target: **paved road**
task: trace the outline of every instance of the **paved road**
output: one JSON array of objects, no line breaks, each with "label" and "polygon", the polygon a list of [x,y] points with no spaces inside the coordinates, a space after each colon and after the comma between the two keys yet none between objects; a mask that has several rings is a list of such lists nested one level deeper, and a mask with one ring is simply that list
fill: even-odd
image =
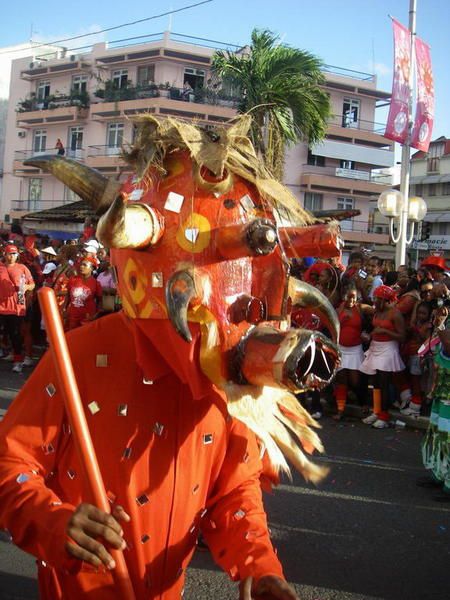
[{"label": "paved road", "polygon": [[[450,505],[442,505],[433,501],[431,492],[415,486],[415,479],[422,474],[419,449],[422,432],[411,430],[373,430],[356,421],[337,424],[326,418],[322,434],[328,454],[322,459],[333,469],[328,479],[319,489],[304,484],[296,475],[292,483],[285,481],[274,494],[265,497],[273,539],[285,568],[287,577],[294,583],[302,600],[404,600],[443,600],[448,597],[450,586]],[[33,559],[18,550],[6,541],[0,541],[0,600],[29,600],[37,598]],[[185,597],[189,600],[226,600],[236,597],[235,587],[213,564],[208,554],[197,554],[189,571]]]}]

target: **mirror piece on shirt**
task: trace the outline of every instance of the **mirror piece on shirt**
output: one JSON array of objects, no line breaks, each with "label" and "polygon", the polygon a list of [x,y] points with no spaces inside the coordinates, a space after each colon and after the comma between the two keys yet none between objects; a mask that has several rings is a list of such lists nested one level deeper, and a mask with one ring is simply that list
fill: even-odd
[{"label": "mirror piece on shirt", "polygon": [[203,444],[205,445],[209,445],[213,443],[213,434],[211,433],[207,434],[204,434],[203,437]]},{"label": "mirror piece on shirt", "polygon": [[150,539],[150,536],[147,534],[145,534],[141,536],[141,543],[144,544]]},{"label": "mirror piece on shirt", "polygon": [[104,354],[97,354],[96,357],[96,367],[107,367],[108,365],[108,355]]},{"label": "mirror piece on shirt", "polygon": [[153,385],[153,380],[147,379],[144,376],[143,380],[143,384],[146,385]]},{"label": "mirror piece on shirt", "polygon": [[67,472],[68,478],[72,480],[75,479],[76,475],[75,471],[71,469],[67,470]]},{"label": "mirror piece on shirt", "polygon": [[16,481],[17,483],[21,484],[27,482],[29,479],[29,475],[25,473],[21,473],[17,476]]},{"label": "mirror piece on shirt", "polygon": [[56,391],[56,389],[53,383],[49,383],[46,387],[46,391],[49,396],[49,397],[53,397],[55,395]]},{"label": "mirror piece on shirt", "polygon": [[164,429],[164,425],[158,422],[156,422],[153,428],[153,432],[160,437],[163,435]]},{"label": "mirror piece on shirt", "polygon": [[132,448],[130,447],[126,447],[123,452],[122,457],[125,459],[130,459],[131,457],[132,452]]},{"label": "mirror piece on shirt", "polygon": [[117,412],[118,416],[122,416],[123,417],[127,416],[128,410],[128,405],[126,404],[119,404],[118,406],[118,410]]},{"label": "mirror piece on shirt", "polygon": [[95,401],[93,401],[87,405],[92,415],[94,415],[100,411],[100,408],[97,402]]},{"label": "mirror piece on shirt", "polygon": [[136,503],[139,505],[137,506],[142,506],[148,503],[149,502],[149,498],[146,494],[142,494],[136,498]]}]

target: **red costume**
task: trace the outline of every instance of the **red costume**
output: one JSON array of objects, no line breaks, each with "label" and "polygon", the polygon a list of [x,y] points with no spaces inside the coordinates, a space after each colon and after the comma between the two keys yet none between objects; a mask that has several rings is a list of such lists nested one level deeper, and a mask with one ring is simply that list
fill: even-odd
[{"label": "red costume", "polygon": [[100,283],[93,277],[84,278],[81,276],[70,277],[67,284],[67,288],[70,300],[68,307],[68,315],[69,323],[68,328],[73,329],[83,324],[89,317],[93,317],[97,311],[97,300],[102,297],[102,289]]},{"label": "red costume", "polygon": [[[258,433],[276,470],[288,468],[283,452],[308,480],[319,482],[325,470],[311,463],[303,453],[323,449],[317,435],[308,427],[316,424],[290,392],[328,385],[340,360],[336,345],[320,333],[290,328],[291,307],[309,309],[321,317],[336,342],[340,327],[329,301],[309,285],[290,279],[288,259],[298,255],[307,244],[328,256],[338,255],[341,244],[337,224],[306,226],[311,220],[288,190],[267,175],[246,136],[251,122],[247,117],[215,133],[169,119],[163,122],[146,115],[142,120],[134,151],[126,158],[137,172],[122,185],[80,163],[59,156],[37,157],[26,162],[56,175],[76,193],[93,203],[100,217],[96,236],[110,250],[124,310],[69,334],[70,350],[97,455],[111,504],[121,503],[132,519],[122,525],[128,548],[124,553],[137,599],[178,597],[200,526],[216,561],[236,580],[283,574],[269,541],[260,488],[260,452],[252,430]],[[39,572],[44,598],[76,600],[91,590],[97,600],[113,597],[111,573],[94,573],[63,551],[66,526],[75,509],[86,497],[50,358],[45,357],[0,426],[0,525],[9,528],[16,543],[48,563]],[[282,207],[296,225],[278,227],[272,207]]]}]

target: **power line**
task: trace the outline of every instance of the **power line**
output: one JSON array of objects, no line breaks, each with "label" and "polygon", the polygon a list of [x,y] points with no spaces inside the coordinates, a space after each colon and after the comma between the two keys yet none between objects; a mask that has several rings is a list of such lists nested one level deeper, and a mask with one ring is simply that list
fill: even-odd
[{"label": "power line", "polygon": [[[114,26],[93,32],[53,41],[53,42],[40,43],[35,45],[33,43],[33,49],[45,46],[57,45],[63,42],[69,41],[86,37],[96,35],[129,26],[134,25],[153,20],[177,13],[212,2],[214,0],[202,0],[202,1],[177,9],[170,10],[160,14],[115,26]],[[24,50],[22,49],[13,50],[0,52],[0,54],[22,51]]]}]

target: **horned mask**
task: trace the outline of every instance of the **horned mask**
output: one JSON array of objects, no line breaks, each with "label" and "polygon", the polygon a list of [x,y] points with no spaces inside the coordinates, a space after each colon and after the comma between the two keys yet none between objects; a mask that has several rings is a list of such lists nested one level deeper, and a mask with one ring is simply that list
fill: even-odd
[{"label": "horned mask", "polygon": [[[323,471],[308,461],[298,447],[298,439],[306,449],[321,448],[319,439],[307,426],[315,424],[290,393],[328,385],[338,365],[339,353],[336,344],[339,326],[334,309],[318,290],[290,276],[290,260],[295,257],[312,256],[330,257],[339,255],[341,241],[337,223],[317,224],[285,187],[271,178],[262,166],[247,136],[251,120],[246,115],[229,126],[212,131],[171,119],[159,120],[146,114],[137,119],[138,133],[135,144],[123,154],[135,173],[123,183],[111,180],[81,163],[57,155],[36,157],[26,162],[55,175],[82,198],[90,201],[100,217],[97,229],[97,238],[111,250],[111,261],[117,269],[119,288],[124,311],[135,325],[150,327],[153,320],[170,322],[179,337],[179,344],[198,344],[198,368],[218,387],[225,391],[230,412],[244,421],[262,437],[276,465],[287,468],[282,452],[311,480],[318,480]],[[291,328],[290,313],[300,306],[317,314],[330,333],[330,339],[321,333]],[[261,412],[269,411],[274,419],[262,425],[248,407],[253,404]],[[193,328],[200,333],[194,341],[192,334]]]}]

